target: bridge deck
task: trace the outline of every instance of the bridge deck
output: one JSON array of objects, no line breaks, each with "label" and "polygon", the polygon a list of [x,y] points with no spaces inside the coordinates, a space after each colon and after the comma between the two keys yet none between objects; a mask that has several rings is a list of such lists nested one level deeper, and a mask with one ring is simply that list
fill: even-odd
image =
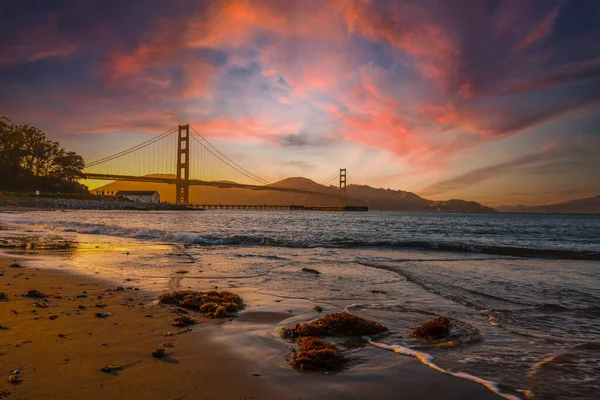
[{"label": "bridge deck", "polygon": [[[254,190],[271,191],[324,196],[342,199],[346,197],[339,193],[332,193],[317,191],[292,188],[285,188],[268,185],[263,186],[243,184],[233,183],[235,182],[208,181],[189,179],[188,185],[207,186],[222,188],[233,188]],[[132,176],[89,173],[84,173],[82,176],[83,179],[91,179],[117,181],[126,181],[139,182],[177,184],[177,178],[165,178],[142,176]],[[346,198],[349,201],[353,199]]]}]

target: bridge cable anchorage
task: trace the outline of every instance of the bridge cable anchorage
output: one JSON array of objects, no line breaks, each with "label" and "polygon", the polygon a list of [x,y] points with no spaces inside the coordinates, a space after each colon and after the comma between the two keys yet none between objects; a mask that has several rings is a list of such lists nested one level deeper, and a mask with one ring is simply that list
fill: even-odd
[{"label": "bridge cable anchorage", "polygon": [[263,185],[270,185],[271,183],[266,180],[261,178],[245,169],[225,155],[221,152],[215,147],[198,132],[194,128],[190,126],[194,134],[191,135],[192,138],[214,156],[220,160],[231,168],[247,178],[258,182]]},{"label": "bridge cable anchorage", "polygon": [[92,167],[115,159],[131,153],[135,151],[139,150],[154,143],[167,137],[176,131],[178,127],[174,127],[164,132],[158,136],[125,150],[92,162],[87,164],[86,164],[85,168]]}]

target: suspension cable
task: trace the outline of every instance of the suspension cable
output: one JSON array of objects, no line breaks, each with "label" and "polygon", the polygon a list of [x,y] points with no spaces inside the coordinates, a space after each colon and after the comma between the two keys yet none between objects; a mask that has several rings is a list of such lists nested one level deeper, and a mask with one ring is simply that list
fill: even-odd
[{"label": "suspension cable", "polygon": [[130,148],[114,154],[92,162],[88,164],[86,164],[86,168],[92,167],[97,165],[120,157],[147,146],[156,142],[168,136],[176,131],[178,127],[174,127],[164,132],[158,136],[150,139],[144,142]]},{"label": "suspension cable", "polygon": [[[194,128],[190,126],[193,132],[203,140],[210,148],[206,146],[197,138],[193,134],[192,136],[197,142],[212,154],[219,159],[227,164],[232,168],[237,171],[249,178],[256,180],[264,185],[269,185],[269,182],[255,175],[242,167],[221,152],[215,147],[198,132]],[[214,152],[210,149],[211,147],[214,151]]]}]

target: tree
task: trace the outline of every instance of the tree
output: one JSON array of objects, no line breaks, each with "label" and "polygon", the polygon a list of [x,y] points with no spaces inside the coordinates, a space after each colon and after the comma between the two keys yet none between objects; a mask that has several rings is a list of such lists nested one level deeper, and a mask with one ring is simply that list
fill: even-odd
[{"label": "tree", "polygon": [[48,140],[44,132],[37,128],[29,125],[14,125],[8,118],[0,117],[0,190],[37,190],[54,191],[58,186],[67,191],[87,191],[86,187],[76,182],[82,175],[82,171],[85,166],[83,158],[74,152],[61,148],[58,142]]}]

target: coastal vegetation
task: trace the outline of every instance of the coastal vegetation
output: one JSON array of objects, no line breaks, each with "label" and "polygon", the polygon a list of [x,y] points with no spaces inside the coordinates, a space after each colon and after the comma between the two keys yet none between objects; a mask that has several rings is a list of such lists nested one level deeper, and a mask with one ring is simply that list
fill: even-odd
[{"label": "coastal vegetation", "polygon": [[30,125],[15,125],[8,119],[0,116],[0,190],[9,191],[75,192],[87,192],[87,187],[77,181],[81,176],[85,164],[83,158],[76,153],[60,147],[59,142],[49,140],[43,131]]}]

